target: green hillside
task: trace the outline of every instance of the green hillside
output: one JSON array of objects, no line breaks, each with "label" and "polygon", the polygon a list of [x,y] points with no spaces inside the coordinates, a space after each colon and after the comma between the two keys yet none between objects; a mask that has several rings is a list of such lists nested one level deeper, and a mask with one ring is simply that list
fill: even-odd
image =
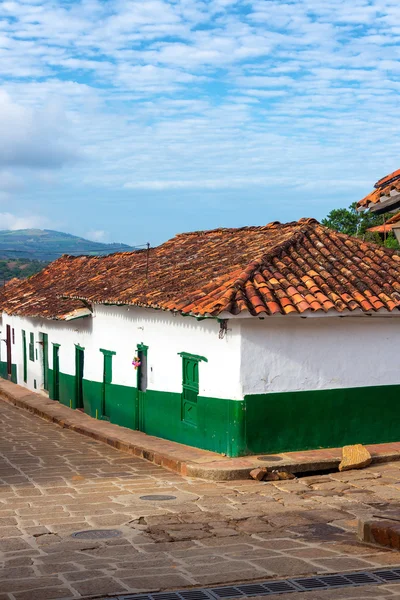
[{"label": "green hillside", "polygon": [[7,230],[0,230],[0,286],[5,282],[15,277],[20,278],[28,277],[38,272],[48,263],[58,258],[63,254],[78,255],[82,254],[103,255],[119,251],[128,251],[134,248],[124,244],[108,244],[92,241],[66,233],[51,230],[29,229],[11,231]]},{"label": "green hillside", "polygon": [[3,260],[0,260],[0,286],[5,284],[8,281],[14,278],[22,279],[33,275],[41,270],[48,263],[42,261],[23,259],[7,259]]},{"label": "green hillside", "polygon": [[66,233],[50,230],[28,229],[14,231],[6,230],[0,230],[0,259],[15,259],[19,258],[44,261],[48,262],[54,260],[63,254],[69,254],[76,255],[83,254],[100,255],[107,254],[118,251],[127,251],[131,249],[128,245],[122,244],[108,244],[92,241]]}]

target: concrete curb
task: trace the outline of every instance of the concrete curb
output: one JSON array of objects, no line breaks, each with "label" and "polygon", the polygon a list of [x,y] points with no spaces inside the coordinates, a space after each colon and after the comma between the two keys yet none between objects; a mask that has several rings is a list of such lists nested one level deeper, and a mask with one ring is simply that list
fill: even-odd
[{"label": "concrete curb", "polygon": [[[267,457],[261,464],[258,456],[248,456],[237,458],[231,458],[209,451],[162,439],[101,420],[97,420],[80,411],[74,410],[50,399],[45,395],[32,392],[23,387],[6,380],[0,380],[0,399],[62,427],[106,444],[119,450],[125,452],[186,476],[216,481],[242,480],[250,478],[250,471],[257,467],[264,466],[270,469],[286,470],[293,473],[312,473],[317,471],[336,470],[341,460],[341,449],[324,449],[299,452],[290,452]],[[400,460],[400,443],[367,446],[371,452],[374,463]]]}]

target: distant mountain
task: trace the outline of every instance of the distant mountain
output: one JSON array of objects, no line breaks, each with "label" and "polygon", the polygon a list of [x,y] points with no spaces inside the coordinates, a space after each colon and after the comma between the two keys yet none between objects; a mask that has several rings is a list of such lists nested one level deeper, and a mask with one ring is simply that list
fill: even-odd
[{"label": "distant mountain", "polygon": [[134,249],[126,244],[119,244],[113,243],[109,244],[92,241],[66,233],[50,230],[32,229],[12,230],[0,230],[0,259],[28,259],[38,261],[50,262],[63,254],[80,255],[80,254],[103,255],[119,251],[128,251]]}]

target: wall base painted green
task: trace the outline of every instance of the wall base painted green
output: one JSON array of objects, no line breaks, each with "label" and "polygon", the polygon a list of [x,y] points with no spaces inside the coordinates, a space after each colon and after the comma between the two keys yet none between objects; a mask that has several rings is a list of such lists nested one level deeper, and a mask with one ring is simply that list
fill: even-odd
[{"label": "wall base painted green", "polygon": [[[236,457],[248,454],[267,454],[310,449],[336,447],[357,443],[367,444],[400,441],[400,417],[398,409],[400,394],[400,385],[248,395],[243,401],[236,401],[198,396],[197,405],[197,427],[182,421],[181,394],[148,390],[138,403],[136,388],[132,387],[109,384],[107,394],[107,412],[110,422],[132,429],[140,428],[147,434]],[[84,412],[95,418],[102,418],[103,383],[83,379]],[[60,372],[59,384],[60,403],[76,409],[76,394],[75,377]],[[7,379],[7,363],[0,361],[0,376]],[[49,369],[49,396],[53,398],[53,371]],[[17,382],[17,366],[12,364],[12,382]]]},{"label": "wall base painted green", "polygon": [[[110,422],[121,425],[135,430],[135,392],[134,388],[113,384],[108,384],[107,408],[108,416]],[[84,411],[91,416],[99,419],[103,418],[102,410],[103,384],[100,382],[95,382],[83,379],[83,393]]]},{"label": "wall base painted green", "polygon": [[[7,362],[1,361],[0,364],[0,377],[4,379],[8,379],[7,368]],[[13,383],[17,383],[17,368],[16,364],[12,364],[11,367],[11,380]]]},{"label": "wall base painted green", "polygon": [[335,447],[358,443],[367,444],[400,441],[400,416],[399,411],[400,385],[279,393],[245,396],[247,454],[268,453]]},{"label": "wall base painted green", "polygon": [[76,408],[76,397],[75,376],[60,373],[59,378],[59,402],[64,405],[74,409]]},{"label": "wall base painted green", "polygon": [[[149,390],[145,393],[142,406],[138,407],[136,398],[137,392],[136,388],[111,384],[108,400],[108,412],[110,422],[130,428],[136,429],[139,422],[143,423],[141,429],[147,434],[222,453],[232,456],[237,456],[244,451],[243,432],[243,402],[236,402],[229,400],[198,397],[198,426],[194,427],[183,422],[181,418],[181,394],[153,391]],[[102,418],[102,399],[103,383],[90,381],[84,379],[83,384],[84,410],[88,414],[95,418]],[[142,412],[139,420],[138,409]]]},{"label": "wall base painted green", "polygon": [[175,441],[188,445],[226,454],[230,456],[238,456],[245,453],[244,436],[244,409],[243,402],[199,396],[197,400],[197,427],[182,421],[181,404],[181,394],[175,393],[168,393],[148,390],[143,401],[143,425],[142,429],[145,433]]}]

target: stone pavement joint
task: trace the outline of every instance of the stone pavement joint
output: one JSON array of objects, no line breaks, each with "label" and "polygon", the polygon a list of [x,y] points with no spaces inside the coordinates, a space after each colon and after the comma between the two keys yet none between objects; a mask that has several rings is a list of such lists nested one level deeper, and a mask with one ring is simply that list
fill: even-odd
[{"label": "stone pavement joint", "polygon": [[[44,419],[125,452],[186,476],[219,481],[249,479],[251,471],[258,467],[283,470],[293,473],[310,473],[320,471],[336,470],[342,459],[342,448],[335,448],[283,453],[271,456],[271,461],[259,461],[257,456],[231,458],[208,451],[151,436],[144,433],[112,424],[106,421],[97,420],[79,411],[73,410],[50,399],[45,395],[32,392],[7,380],[0,380],[0,399],[8,402],[19,408],[26,410]],[[373,464],[400,459],[400,441],[386,444],[367,445],[366,447],[371,454]]]}]

